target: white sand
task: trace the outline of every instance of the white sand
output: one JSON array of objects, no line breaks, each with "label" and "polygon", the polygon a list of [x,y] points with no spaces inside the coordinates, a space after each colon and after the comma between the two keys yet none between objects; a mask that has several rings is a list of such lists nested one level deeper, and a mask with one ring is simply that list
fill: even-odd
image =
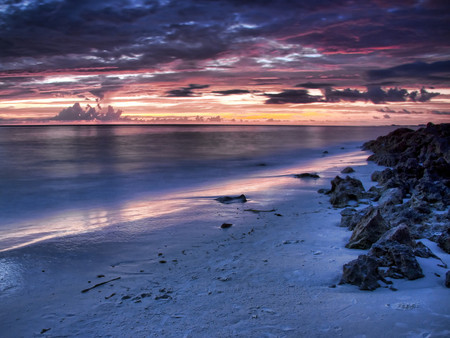
[{"label": "white sand", "polygon": [[[274,173],[270,177],[249,179],[171,197],[165,204],[177,212],[154,213],[152,217],[114,227],[104,239],[99,231],[51,241],[0,254],[0,337],[65,336],[92,337],[102,336],[121,337],[335,337],[442,337],[450,335],[450,290],[444,287],[445,269],[439,267],[436,259],[419,259],[426,277],[417,281],[395,280],[397,292],[381,287],[374,292],[362,291],[351,285],[330,286],[339,282],[343,265],[365,251],[343,248],[351,233],[346,229],[338,227],[341,209],[333,209],[328,202],[328,197],[317,193],[317,189],[330,187],[330,181],[344,166],[351,165],[356,169],[355,176],[363,180],[366,189],[370,187],[369,176],[376,166],[365,162],[367,154],[359,151],[351,154],[336,150],[322,160],[305,166]],[[248,203],[224,205],[213,200],[216,196],[242,194],[250,199]],[[318,180],[301,180],[285,175],[317,170],[322,177]],[[427,245],[449,265],[450,257],[428,240]],[[82,290],[116,277],[121,278],[83,293]],[[243,209],[276,210],[271,212],[252,213]],[[223,222],[234,224],[230,229],[219,229]]]}]

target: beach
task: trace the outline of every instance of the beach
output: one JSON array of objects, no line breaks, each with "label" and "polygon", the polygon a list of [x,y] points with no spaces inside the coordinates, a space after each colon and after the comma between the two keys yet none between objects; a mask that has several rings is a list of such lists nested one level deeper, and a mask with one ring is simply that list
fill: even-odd
[{"label": "beach", "polygon": [[[327,195],[317,193],[317,189],[329,189],[331,180],[347,165],[356,169],[352,176],[361,180],[367,190],[376,183],[370,181],[370,174],[381,167],[366,160],[370,153],[356,149],[335,148],[306,164],[275,170],[260,177],[244,178],[173,196],[160,202],[170,206],[170,212],[156,214],[150,218],[110,227],[108,238],[98,239],[95,231],[50,240],[1,253],[0,268],[2,272],[0,330],[3,337],[58,336],[167,337],[228,337],[232,336],[263,337],[444,337],[450,333],[450,307],[448,303],[448,289],[444,287],[445,269],[437,265],[442,263],[434,258],[417,258],[426,277],[414,281],[394,280],[395,291],[385,287],[372,291],[361,291],[354,285],[339,285],[343,265],[366,251],[344,248],[352,232],[339,226],[341,210],[331,206]],[[215,198],[226,195],[237,196],[245,193],[247,203],[220,204]],[[450,264],[450,257],[434,243],[423,240],[446,264]],[[293,176],[305,172],[318,172],[320,179],[300,179]],[[233,224],[228,229],[221,229],[223,223]],[[151,226],[153,231],[136,231]]]}]

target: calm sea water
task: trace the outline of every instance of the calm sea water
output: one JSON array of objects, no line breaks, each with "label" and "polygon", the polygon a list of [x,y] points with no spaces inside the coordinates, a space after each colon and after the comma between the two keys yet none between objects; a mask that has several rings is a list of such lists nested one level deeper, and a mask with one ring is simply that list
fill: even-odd
[{"label": "calm sea water", "polygon": [[194,187],[213,181],[230,179],[269,168],[286,166],[307,159],[314,153],[320,152],[331,146],[355,145],[384,134],[395,128],[391,127],[317,127],[292,126],[50,126],[33,127],[0,127],[0,229],[12,226],[16,223],[70,210],[103,207],[113,208],[128,200],[158,195],[162,193]]}]

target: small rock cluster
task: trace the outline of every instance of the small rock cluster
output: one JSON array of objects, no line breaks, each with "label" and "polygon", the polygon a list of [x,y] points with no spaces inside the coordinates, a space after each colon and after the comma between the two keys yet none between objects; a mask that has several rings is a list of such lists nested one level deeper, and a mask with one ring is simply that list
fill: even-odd
[{"label": "small rock cluster", "polygon": [[[392,285],[386,278],[406,278],[412,280],[423,277],[423,272],[415,257],[437,257],[421,242],[415,239],[426,238],[437,243],[445,252],[450,253],[450,215],[448,207],[450,203],[450,124],[435,125],[430,123],[425,127],[416,131],[405,128],[398,129],[391,133],[364,144],[363,148],[374,153],[367,159],[389,168],[374,172],[371,178],[377,185],[366,191],[360,181],[350,177],[342,178],[338,176],[331,182],[330,201],[334,207],[345,208],[341,213],[341,226],[349,228],[353,232],[346,248],[369,249],[368,253],[344,265],[341,282],[357,285],[361,290],[373,290],[380,286],[379,281]],[[361,210],[354,209],[362,200],[370,205],[366,208]]]}]

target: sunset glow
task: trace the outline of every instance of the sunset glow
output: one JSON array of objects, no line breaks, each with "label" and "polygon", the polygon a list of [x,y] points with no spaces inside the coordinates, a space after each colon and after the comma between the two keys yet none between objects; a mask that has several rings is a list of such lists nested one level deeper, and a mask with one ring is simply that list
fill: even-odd
[{"label": "sunset glow", "polygon": [[436,123],[450,121],[450,51],[449,6],[446,2],[430,1],[395,2],[382,0],[359,3],[348,1],[319,2],[301,1],[156,1],[121,0],[86,2],[46,0],[37,2],[20,1],[0,6],[1,47],[0,62],[0,124],[31,123],[65,123],[72,120],[56,118],[60,111],[77,103],[87,111],[91,106],[103,114],[109,105],[123,111],[119,120],[109,122],[138,123],[256,123],[354,125],[422,124],[431,121]]}]

